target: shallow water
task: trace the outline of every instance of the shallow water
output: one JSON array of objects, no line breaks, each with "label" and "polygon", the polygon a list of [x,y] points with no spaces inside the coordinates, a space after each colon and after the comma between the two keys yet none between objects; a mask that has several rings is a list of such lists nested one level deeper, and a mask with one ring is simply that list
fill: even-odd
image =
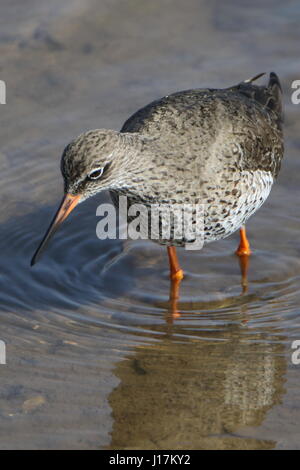
[{"label": "shallow water", "polygon": [[[277,2],[228,2],[176,1],[85,1],[69,0],[62,3],[30,0],[31,8],[19,1],[2,1],[0,20],[1,79],[7,82],[7,105],[1,105],[1,160],[0,304],[1,324],[0,337],[7,345],[7,365],[0,365],[0,448],[12,448],[249,449],[300,448],[299,366],[293,365],[291,343],[300,336],[299,157],[299,106],[290,104],[291,82],[298,78],[299,24],[300,8],[297,1]],[[131,113],[153,99],[176,90],[202,86],[227,86],[261,72],[275,69],[281,78],[286,100],[286,153],[281,175],[266,204],[249,222],[248,231],[253,249],[249,270],[249,290],[242,296],[239,265],[234,253],[238,240],[237,235],[193,253],[182,250],[178,253],[187,276],[182,283],[175,319],[170,308],[167,257],[164,249],[150,242],[99,241],[96,237],[96,206],[108,198],[105,194],[81,205],[58,232],[41,261],[33,268],[29,267],[30,259],[63,193],[58,161],[63,148],[74,136],[87,129],[102,127],[118,129]]]}]

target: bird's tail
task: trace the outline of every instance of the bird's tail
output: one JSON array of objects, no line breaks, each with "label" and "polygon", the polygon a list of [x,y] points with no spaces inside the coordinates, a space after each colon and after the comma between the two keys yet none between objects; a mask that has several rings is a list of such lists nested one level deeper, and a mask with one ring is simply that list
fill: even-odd
[{"label": "bird's tail", "polygon": [[282,90],[280,82],[278,76],[273,72],[270,73],[269,81],[267,86],[259,86],[252,84],[255,80],[266,74],[265,73],[261,73],[255,76],[240,83],[237,87],[239,92],[255,100],[261,104],[265,108],[274,112],[276,116],[279,127],[283,121],[282,98]]},{"label": "bird's tail", "polygon": [[255,81],[266,74],[265,72],[258,74],[251,78],[244,80],[243,83],[251,83]]},{"label": "bird's tail", "polygon": [[278,76],[273,72],[271,72],[270,75],[269,82],[267,88],[270,94],[270,96],[266,104],[268,108],[273,110],[277,115],[281,122],[283,122],[282,96],[282,89]]}]

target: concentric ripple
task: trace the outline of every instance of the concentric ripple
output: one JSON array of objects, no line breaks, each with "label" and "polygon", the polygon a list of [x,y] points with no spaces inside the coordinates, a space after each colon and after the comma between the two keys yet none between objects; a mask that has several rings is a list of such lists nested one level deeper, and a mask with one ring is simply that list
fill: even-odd
[{"label": "concentric ripple", "polygon": [[240,270],[238,260],[234,254],[235,240],[231,239],[204,248],[201,252],[178,251],[186,276],[180,287],[180,295],[176,308],[176,316],[170,309],[168,268],[166,250],[148,241],[124,242],[117,240],[97,240],[95,233],[96,220],[92,205],[88,204],[71,217],[55,236],[43,257],[32,269],[29,265],[29,260],[43,233],[37,220],[51,220],[51,210],[43,210],[41,215],[30,214],[18,217],[5,225],[0,238],[1,249],[4,254],[0,278],[1,282],[1,306],[4,311],[13,311],[20,315],[25,311],[42,311],[50,322],[49,312],[54,312],[66,320],[70,319],[84,325],[108,329],[123,329],[143,338],[163,333],[167,324],[172,321],[175,338],[209,336],[218,340],[230,324],[246,325],[245,337],[265,332],[269,335],[294,327],[298,312],[300,264],[298,257],[278,251],[256,250],[250,260],[248,292],[242,293]]}]

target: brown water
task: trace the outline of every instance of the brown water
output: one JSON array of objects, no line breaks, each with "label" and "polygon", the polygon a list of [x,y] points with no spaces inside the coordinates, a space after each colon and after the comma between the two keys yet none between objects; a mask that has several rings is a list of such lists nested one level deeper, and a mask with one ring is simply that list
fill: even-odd
[{"label": "brown water", "polygon": [[[69,0],[62,3],[58,0],[2,0],[0,20],[1,79],[7,82],[7,105],[1,105],[0,150],[1,172],[1,205],[0,338],[7,344],[7,365],[0,365],[0,448],[134,448],[143,449],[300,448],[300,367],[291,363],[291,341],[300,338],[300,262],[299,219],[300,171],[299,106],[290,104],[291,82],[299,78],[299,32],[300,6],[298,1],[171,1]],[[102,127],[118,129],[130,114],[151,100],[173,91],[200,86],[228,86],[263,71],[275,70],[282,79],[286,104],[286,153],[281,175],[268,201],[247,226],[254,252],[250,265],[248,294],[241,295],[239,265],[233,253],[238,241],[237,235],[196,252],[180,251],[180,259],[186,273],[178,306],[179,316],[171,322],[166,250],[148,242],[99,241],[96,237],[96,206],[108,196],[103,195],[80,206],[57,234],[42,260],[31,270],[29,261],[63,193],[58,161],[63,148],[74,136],[87,129]]]}]

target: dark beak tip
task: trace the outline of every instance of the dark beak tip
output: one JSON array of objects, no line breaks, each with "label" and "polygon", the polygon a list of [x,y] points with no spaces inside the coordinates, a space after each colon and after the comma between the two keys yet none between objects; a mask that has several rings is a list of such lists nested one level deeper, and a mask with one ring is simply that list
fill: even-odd
[{"label": "dark beak tip", "polygon": [[70,194],[66,194],[63,199],[53,219],[40,244],[32,258],[30,264],[31,267],[36,264],[36,263],[45,249],[51,236],[54,234],[58,227],[69,214],[78,203],[81,195],[74,196]]}]

